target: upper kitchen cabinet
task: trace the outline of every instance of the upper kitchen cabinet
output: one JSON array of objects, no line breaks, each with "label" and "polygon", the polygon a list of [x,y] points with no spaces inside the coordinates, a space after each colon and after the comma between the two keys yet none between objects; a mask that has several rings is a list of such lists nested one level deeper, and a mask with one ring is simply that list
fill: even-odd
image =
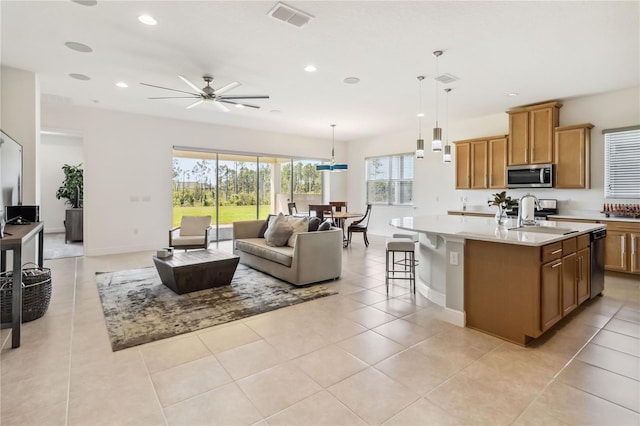
[{"label": "upper kitchen cabinet", "polygon": [[559,110],[563,104],[557,102],[550,102],[542,104],[520,107],[507,111],[509,118],[508,159],[508,165],[544,164],[553,162],[553,146],[554,130],[559,124]]},{"label": "upper kitchen cabinet", "polygon": [[496,136],[479,138],[459,141],[454,142],[456,153],[456,189],[475,189],[498,188],[505,188],[507,144],[507,135]]},{"label": "upper kitchen cabinet", "polygon": [[556,128],[553,146],[555,170],[555,178],[554,180],[556,188],[589,188],[590,162],[590,136],[591,130],[594,126],[590,123],[585,123],[576,125]]}]

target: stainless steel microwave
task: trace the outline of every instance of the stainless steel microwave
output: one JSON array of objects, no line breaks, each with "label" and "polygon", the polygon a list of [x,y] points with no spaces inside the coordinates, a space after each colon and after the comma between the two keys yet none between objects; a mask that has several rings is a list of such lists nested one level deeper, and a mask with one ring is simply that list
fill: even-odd
[{"label": "stainless steel microwave", "polygon": [[507,174],[507,188],[549,188],[553,187],[553,164],[537,164],[535,165],[513,166],[508,166],[506,170]]}]

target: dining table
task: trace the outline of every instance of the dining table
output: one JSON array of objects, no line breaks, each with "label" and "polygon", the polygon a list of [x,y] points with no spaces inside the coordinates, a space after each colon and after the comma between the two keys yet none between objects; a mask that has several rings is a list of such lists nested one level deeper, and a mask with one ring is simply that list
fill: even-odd
[{"label": "dining table", "polygon": [[364,213],[351,212],[345,211],[336,211],[331,214],[333,218],[338,226],[338,227],[342,228],[343,232],[343,247],[347,247],[349,242],[345,233],[345,223],[347,219],[351,219],[362,218],[364,215]]}]

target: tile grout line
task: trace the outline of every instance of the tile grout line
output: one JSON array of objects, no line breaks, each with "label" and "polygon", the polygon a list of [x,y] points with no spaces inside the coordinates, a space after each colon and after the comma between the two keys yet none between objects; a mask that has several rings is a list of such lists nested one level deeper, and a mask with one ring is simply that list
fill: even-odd
[{"label": "tile grout line", "polygon": [[65,411],[65,425],[68,426],[69,424],[70,398],[71,376],[73,348],[74,325],[75,321],[77,289],[78,281],[78,256],[74,260],[74,279],[72,305],[70,332],[69,355],[68,365],[67,388]]},{"label": "tile grout line", "polygon": [[[607,321],[602,327],[596,327],[597,331],[579,348],[576,352],[560,369],[547,383],[542,389],[520,414],[514,421],[515,422],[535,403],[536,403],[552,383],[554,383],[559,375],[565,370],[588,344],[598,335],[615,316],[622,308],[625,305],[622,305]],[[576,389],[586,393],[590,393],[580,389],[574,387],[574,386],[570,386]],[[601,399],[603,399],[596,395],[590,394]],[[559,420],[555,416],[554,419]]]}]

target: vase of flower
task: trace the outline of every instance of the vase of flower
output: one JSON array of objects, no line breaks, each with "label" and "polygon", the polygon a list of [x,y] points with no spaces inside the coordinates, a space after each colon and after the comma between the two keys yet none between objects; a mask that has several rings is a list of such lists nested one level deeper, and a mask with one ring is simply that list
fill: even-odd
[{"label": "vase of flower", "polygon": [[507,222],[508,218],[506,211],[518,206],[518,201],[513,199],[509,196],[506,195],[506,190],[499,193],[493,194],[493,198],[488,201],[488,206],[497,206],[498,210],[495,216],[495,220],[498,225],[503,225]]},{"label": "vase of flower", "polygon": [[498,210],[495,215],[495,220],[498,225],[503,225],[507,222],[508,218],[506,211],[502,206],[498,206]]}]

